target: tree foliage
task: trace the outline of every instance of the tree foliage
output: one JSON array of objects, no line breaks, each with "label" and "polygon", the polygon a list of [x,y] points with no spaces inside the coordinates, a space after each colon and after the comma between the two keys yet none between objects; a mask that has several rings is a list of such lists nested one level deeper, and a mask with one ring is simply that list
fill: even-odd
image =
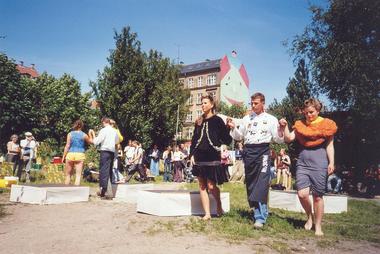
[{"label": "tree foliage", "polygon": [[[306,58],[311,68],[314,88],[328,97],[337,111],[348,112],[348,118],[350,119],[351,133],[346,135],[343,139],[350,139],[352,149],[346,156],[355,156],[357,165],[359,160],[366,158],[373,161],[378,159],[380,151],[380,123],[379,119],[380,111],[380,1],[354,0],[330,0],[327,9],[314,6],[311,9],[313,16],[311,24],[307,26],[303,34],[298,36],[293,40],[291,49],[295,58]],[[367,149],[360,149],[360,153],[354,151],[358,149],[364,145]],[[372,154],[371,156],[362,156]]]},{"label": "tree foliage", "polygon": [[137,39],[137,34],[131,31],[130,27],[124,27],[120,33],[115,31],[115,49],[111,51],[110,55],[108,58],[109,65],[104,68],[103,72],[99,73],[97,81],[91,83],[95,95],[100,105],[100,109],[102,114],[110,117],[116,121],[123,135],[127,138],[137,139],[145,145],[151,145],[152,143],[165,144],[169,142],[173,137],[175,133],[177,110],[179,104],[181,120],[187,110],[185,104],[188,94],[179,82],[179,70],[170,60],[155,50],[151,50],[148,52],[141,51],[141,42]]},{"label": "tree foliage", "polygon": [[293,78],[291,78],[286,89],[287,95],[280,103],[276,100],[271,104],[269,105],[268,110],[278,118],[286,118],[290,125],[294,124],[294,122],[302,117],[301,111],[305,100],[311,97],[311,82],[309,78],[309,71],[303,59],[298,60],[298,65]]},{"label": "tree foliage", "polygon": [[88,127],[93,128],[95,124],[98,124],[99,118],[96,110],[90,109],[90,94],[81,94],[80,85],[72,76],[65,74],[61,78],[56,78],[46,73],[44,73],[36,79],[32,79],[25,77],[21,77],[16,68],[16,64],[4,55],[0,55],[0,130],[1,146],[3,150],[6,143],[12,134],[22,134],[26,131],[32,131],[38,141],[46,141],[54,149],[48,154],[61,153],[60,149],[65,141],[66,135],[71,128],[73,122],[78,119],[82,119]]},{"label": "tree foliage", "polygon": [[217,111],[224,115],[235,118],[242,118],[246,115],[248,108],[244,105],[236,104],[229,106],[225,103],[221,102],[219,106],[218,107]]},{"label": "tree foliage", "polygon": [[2,148],[12,134],[21,132],[29,127],[28,123],[29,113],[34,105],[27,99],[28,95],[28,87],[23,83],[20,75],[16,68],[16,64],[5,55],[0,53],[0,137]]}]

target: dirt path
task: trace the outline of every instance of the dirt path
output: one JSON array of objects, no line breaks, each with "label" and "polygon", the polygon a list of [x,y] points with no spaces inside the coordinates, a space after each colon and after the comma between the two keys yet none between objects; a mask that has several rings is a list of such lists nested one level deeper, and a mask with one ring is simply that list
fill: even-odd
[{"label": "dirt path", "polygon": [[[160,223],[186,223],[190,217],[170,218],[165,218],[136,213],[133,205],[91,198],[89,202],[57,205],[37,205],[15,204],[8,202],[9,194],[1,194],[0,201],[5,205],[8,215],[0,219],[0,231],[1,253],[108,253],[150,253],[166,254],[173,253],[216,253],[220,254],[229,253],[277,253],[274,247],[268,243],[272,239],[254,239],[241,243],[229,243],[224,239],[219,239],[201,234],[192,233],[186,230],[164,230],[156,225]],[[355,252],[359,249],[365,248],[367,253],[378,253],[377,247],[364,243],[346,243],[344,249],[317,249],[314,242],[300,241],[292,241],[290,252],[307,253],[328,253]],[[342,247],[342,241],[338,244]]]}]

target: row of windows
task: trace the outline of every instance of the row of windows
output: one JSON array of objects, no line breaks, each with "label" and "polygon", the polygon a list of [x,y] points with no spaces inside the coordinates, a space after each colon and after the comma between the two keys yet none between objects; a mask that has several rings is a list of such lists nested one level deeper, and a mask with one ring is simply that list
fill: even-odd
[{"label": "row of windows", "polygon": [[[203,93],[198,93],[196,97],[196,104],[201,104],[201,101]],[[193,95],[192,93],[188,99],[188,105],[191,106],[193,105],[194,101]],[[215,101],[216,99],[216,93],[215,91],[213,92],[209,92],[207,93],[213,96],[211,97],[213,97]]]},{"label": "row of windows", "polygon": [[180,139],[185,138],[183,139],[188,139],[188,140],[192,139],[193,134],[193,130],[191,129],[186,129],[188,130],[184,131],[184,133],[180,132],[178,132],[177,138]]},{"label": "row of windows", "polygon": [[[203,77],[201,76],[200,75],[197,79],[197,86],[194,85],[195,81],[192,77],[188,78],[187,83],[188,88],[198,87],[202,87],[203,85]],[[206,81],[206,85],[209,86],[216,85],[216,74],[210,74],[212,75],[208,75]]]}]

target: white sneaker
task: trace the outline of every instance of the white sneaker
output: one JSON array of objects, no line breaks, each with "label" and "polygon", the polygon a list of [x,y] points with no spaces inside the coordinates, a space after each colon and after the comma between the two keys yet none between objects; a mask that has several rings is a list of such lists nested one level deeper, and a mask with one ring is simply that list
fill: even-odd
[{"label": "white sneaker", "polygon": [[258,229],[262,229],[264,225],[261,223],[257,221],[254,223],[254,228]]}]

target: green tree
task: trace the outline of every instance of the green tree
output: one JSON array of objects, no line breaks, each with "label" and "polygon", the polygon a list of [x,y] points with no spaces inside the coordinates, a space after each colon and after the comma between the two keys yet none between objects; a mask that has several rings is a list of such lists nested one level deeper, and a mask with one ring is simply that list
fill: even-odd
[{"label": "green tree", "polygon": [[218,107],[217,111],[221,113],[230,117],[237,118],[242,118],[246,115],[248,108],[244,105],[236,104],[229,106],[225,103],[221,102],[219,106]]},{"label": "green tree", "polygon": [[31,88],[34,92],[33,96],[34,110],[38,115],[38,122],[35,124],[34,131],[37,137],[41,140],[52,138],[58,142],[58,146],[62,146],[66,140],[66,135],[71,128],[73,122],[78,119],[82,119],[86,123],[87,127],[93,127],[94,121],[94,113],[90,108],[89,101],[90,99],[89,94],[82,95],[79,82],[69,75],[65,74],[58,79],[46,73],[44,73],[36,79],[32,81]]},{"label": "green tree", "polygon": [[141,47],[141,43],[137,38],[137,34],[131,31],[130,27],[124,27],[120,33],[116,32],[114,37],[116,49],[112,50],[108,59],[109,65],[104,68],[103,72],[99,73],[97,81],[91,83],[92,88],[96,98],[100,104],[101,113],[112,118],[117,122],[122,133],[127,138],[137,139],[145,145],[149,145],[153,143],[162,144],[168,143],[174,137],[177,109],[179,104],[181,120],[183,118],[187,109],[185,105],[188,94],[179,82],[179,71],[177,66],[173,65],[168,58],[164,58],[161,53],[151,49],[148,53],[142,52]]},{"label": "green tree", "polygon": [[33,105],[28,98],[28,88],[22,80],[20,75],[16,68],[16,64],[5,55],[0,53],[0,141],[1,149],[3,152],[9,139],[12,134],[18,134],[30,127],[28,119],[30,118],[30,113]]},{"label": "green tree", "polygon": [[312,6],[311,11],[313,15],[311,24],[307,26],[303,34],[296,37],[292,43],[292,52],[295,58],[306,58],[311,68],[314,88],[328,97],[337,111],[347,112],[350,120],[351,131],[342,136],[342,140],[349,139],[351,149],[345,156],[354,158],[354,164],[359,165],[367,161],[378,162],[380,151],[380,123],[379,119],[380,113],[380,39],[379,35],[380,21],[380,1],[356,0],[331,0],[328,7],[324,9],[320,7]]},{"label": "green tree", "polygon": [[282,119],[282,117],[286,118],[290,125],[294,124],[294,122],[302,117],[301,111],[305,100],[311,97],[311,82],[309,78],[309,71],[303,59],[299,59],[297,67],[293,78],[291,78],[286,89],[287,95],[280,103],[276,100],[268,106],[269,111],[277,117]]}]

